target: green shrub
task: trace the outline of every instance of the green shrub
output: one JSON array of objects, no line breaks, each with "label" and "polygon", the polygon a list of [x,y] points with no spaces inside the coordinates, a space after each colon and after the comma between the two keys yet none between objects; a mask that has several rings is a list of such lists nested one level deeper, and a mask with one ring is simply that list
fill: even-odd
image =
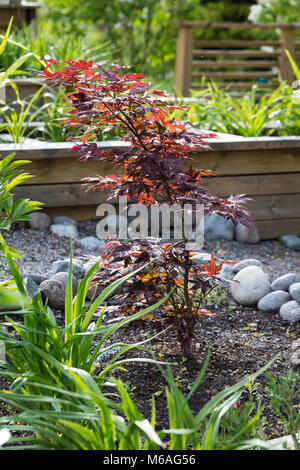
[{"label": "green shrub", "polygon": [[278,122],[280,113],[284,102],[285,94],[285,83],[280,84],[278,88],[272,93],[267,93],[261,96],[256,87],[240,98],[233,97],[224,90],[220,90],[216,84],[212,82],[207,84],[207,90],[193,93],[193,97],[199,100],[191,104],[190,109],[186,114],[186,118],[197,127],[219,132],[239,135],[245,137],[258,137],[264,135],[270,135],[277,130]]},{"label": "green shrub", "polygon": [[17,221],[30,220],[30,213],[39,209],[42,203],[35,201],[31,201],[28,199],[19,199],[15,200],[12,191],[15,187],[33,176],[28,173],[25,173],[18,169],[31,162],[26,160],[19,160],[13,161],[15,154],[11,154],[0,160],[0,230],[9,230],[12,224]]},{"label": "green shrub", "polygon": [[[119,397],[118,401],[110,394],[104,394],[95,379],[85,371],[58,364],[54,369],[50,355],[39,349],[36,354],[39,361],[49,365],[49,374],[44,377],[29,375],[26,382],[20,380],[20,385],[0,392],[0,398],[19,412],[17,414],[0,418],[0,424],[14,436],[8,442],[5,449],[66,450],[157,450],[161,449],[178,450],[215,450],[218,446],[218,439],[221,428],[221,421],[225,414],[232,411],[235,404],[241,397],[245,384],[266,370],[270,364],[241,382],[217,393],[195,416],[189,406],[188,401],[198,387],[205,373],[209,359],[209,355],[187,398],[178,390],[170,369],[166,378],[168,386],[166,392],[169,421],[169,429],[155,430],[156,413],[154,396],[152,402],[152,414],[149,422],[135,405],[123,384],[119,380],[111,379],[110,383]],[[269,444],[257,438],[251,439],[243,439],[249,426],[240,428],[234,437],[230,436],[222,441],[222,450],[270,449]],[[13,431],[30,431],[29,437],[16,437]],[[27,393],[28,386],[32,391],[35,386],[40,393]]]},{"label": "green shrub", "polygon": [[293,441],[295,450],[300,450],[300,407],[299,403],[300,399],[300,389],[299,374],[290,370],[289,370],[285,376],[280,376],[276,381],[276,378],[270,374],[267,374],[267,383],[266,390],[270,400],[271,407],[275,415],[280,421],[286,433],[291,434]]}]

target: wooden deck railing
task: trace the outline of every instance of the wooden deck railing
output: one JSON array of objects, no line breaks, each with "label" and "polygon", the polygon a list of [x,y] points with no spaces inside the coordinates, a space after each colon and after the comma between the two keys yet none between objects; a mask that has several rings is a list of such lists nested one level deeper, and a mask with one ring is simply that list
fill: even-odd
[{"label": "wooden deck railing", "polygon": [[[295,31],[300,28],[300,24],[280,24],[274,23],[258,24],[217,22],[213,23],[207,23],[190,21],[178,23],[179,31],[176,58],[175,83],[176,92],[185,97],[189,96],[191,89],[195,90],[204,88],[206,86],[200,81],[205,77],[214,81],[221,88],[226,88],[232,93],[241,93],[257,85],[263,89],[272,89],[277,87],[281,78],[291,85],[295,78],[287,56],[286,51],[287,49],[296,60],[300,57],[300,41],[295,40]],[[257,28],[278,30],[280,31],[278,40],[247,40],[243,39],[219,40],[197,40],[194,33],[196,28],[213,28],[218,29],[223,28],[253,29]]]}]

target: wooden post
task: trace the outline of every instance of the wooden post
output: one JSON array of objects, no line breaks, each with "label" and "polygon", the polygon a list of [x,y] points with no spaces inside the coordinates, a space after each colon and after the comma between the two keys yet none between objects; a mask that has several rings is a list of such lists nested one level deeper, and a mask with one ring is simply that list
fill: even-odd
[{"label": "wooden post", "polygon": [[175,91],[185,97],[189,97],[189,91],[191,84],[192,65],[193,49],[193,27],[191,26],[182,25],[179,30],[179,34],[177,44],[176,58],[175,81]]},{"label": "wooden post", "polygon": [[279,62],[280,66],[280,77],[284,80],[290,85],[294,82],[294,74],[287,55],[286,52],[287,49],[294,58],[295,50],[295,29],[287,25],[286,27],[284,26],[281,27],[280,48],[280,58]]}]

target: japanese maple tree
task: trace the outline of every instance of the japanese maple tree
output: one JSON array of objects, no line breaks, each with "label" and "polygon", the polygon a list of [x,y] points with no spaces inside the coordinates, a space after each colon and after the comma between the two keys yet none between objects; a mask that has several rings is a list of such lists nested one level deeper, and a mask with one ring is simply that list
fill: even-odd
[{"label": "japanese maple tree", "polygon": [[[171,115],[177,107],[169,103],[164,92],[153,89],[151,84],[142,81],[143,75],[135,73],[126,73],[126,67],[112,64],[106,68],[92,62],[67,60],[61,65],[50,59],[41,76],[52,86],[61,86],[69,90],[71,117],[62,122],[70,131],[69,140],[76,133],[76,144],[72,149],[80,152],[82,161],[93,160],[108,162],[123,170],[123,174],[91,177],[85,185],[92,190],[111,190],[107,200],[116,202],[123,195],[131,202],[135,201],[149,205],[164,199],[171,205],[177,204],[182,210],[187,203],[193,209],[202,204],[206,213],[216,213],[235,223],[249,224],[252,215],[243,205],[247,200],[242,194],[224,199],[211,194],[202,184],[203,177],[213,176],[209,170],[192,168],[193,154],[210,149],[205,139],[212,134],[202,135],[188,123],[173,119]],[[209,291],[217,285],[218,277],[223,263],[217,264],[212,253],[210,264],[203,266],[193,261],[193,253],[187,247],[187,236],[183,229],[182,240],[167,242],[157,239],[147,238],[143,240],[116,240],[108,242],[104,253],[106,265],[99,279],[95,278],[95,283],[108,283],[121,275],[120,267],[128,271],[144,265],[145,269],[130,281],[128,292],[122,295],[120,301],[122,311],[129,313],[133,311],[132,305],[142,306],[151,303],[169,291],[169,298],[153,320],[172,323],[176,329],[184,355],[190,355],[196,321],[211,313],[201,308],[202,301]],[[97,146],[97,136],[107,132],[116,132],[128,143],[127,147],[109,149]],[[55,69],[51,71],[51,64],[55,62]]]}]

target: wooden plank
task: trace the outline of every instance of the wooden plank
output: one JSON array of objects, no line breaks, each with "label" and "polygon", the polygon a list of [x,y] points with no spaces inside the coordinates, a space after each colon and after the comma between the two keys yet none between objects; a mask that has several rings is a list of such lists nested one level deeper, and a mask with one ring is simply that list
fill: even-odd
[{"label": "wooden plank", "polygon": [[[29,81],[21,80],[16,80],[14,81],[18,88],[19,95],[21,100],[25,100],[30,98],[39,91],[42,85],[41,81],[35,80],[27,80]],[[10,103],[16,101],[17,97],[15,91],[11,86],[7,85],[5,88],[5,99],[6,103]],[[41,106],[43,102],[43,92],[40,96],[39,100],[35,102],[35,105]]]},{"label": "wooden plank", "polygon": [[[225,134],[216,132],[216,137],[204,139],[212,144],[214,150],[223,151],[249,150],[280,149],[284,151],[287,149],[300,149],[300,137],[295,136],[281,137],[251,137],[247,138],[229,134]],[[15,152],[15,159],[36,160],[57,160],[63,158],[69,159],[70,165],[81,155],[76,151],[70,151],[74,145],[73,143],[62,142],[60,143],[43,142],[37,141],[34,145],[30,144],[0,144],[0,158]],[[106,151],[110,150],[112,153],[118,149],[128,149],[129,144],[123,141],[106,141],[97,143],[98,148]],[[204,129],[200,132],[205,134]]]},{"label": "wooden plank", "polygon": [[290,195],[290,194],[254,196],[252,201],[247,204],[247,208],[253,211],[258,220],[282,219],[287,218],[292,218],[296,217],[300,218],[300,193]]},{"label": "wooden plank", "polygon": [[75,183],[81,182],[83,178],[94,177],[98,175],[105,176],[111,174],[116,174],[116,171],[113,167],[103,163],[95,161],[81,162],[76,157],[70,158],[62,157],[64,158],[49,159],[45,158],[43,159],[35,159],[23,168],[35,177],[33,177],[25,183],[30,184],[66,183]]},{"label": "wooden plank", "polygon": [[[278,88],[279,84],[279,82],[275,83],[260,83],[256,82],[236,83],[215,82],[218,88],[222,89],[235,90],[249,90],[253,88],[253,86],[257,86],[257,92],[264,91],[270,89],[274,89]],[[205,89],[207,89],[207,84],[192,82],[191,87],[192,90]]]},{"label": "wooden plank", "polygon": [[[269,29],[286,28],[288,24],[284,23],[272,23],[274,22],[266,23],[255,23],[257,24],[242,22],[244,23],[234,22],[210,22],[188,21],[178,21],[173,24],[178,27],[182,27],[207,28],[223,28],[252,29],[258,28],[259,29]],[[300,29],[300,23],[289,23],[288,26],[289,28]]]},{"label": "wooden plank", "polygon": [[276,149],[271,151],[263,150],[259,150],[253,151],[249,150],[239,151],[212,151],[200,153],[194,158],[193,167],[201,169],[209,169],[219,176],[228,175],[242,175],[280,173],[284,173],[300,172],[300,152],[296,149],[287,149],[284,151]]},{"label": "wooden plank", "polygon": [[46,208],[45,211],[49,216],[53,218],[53,217],[62,215],[64,216],[68,216],[78,221],[78,222],[92,220],[90,219],[96,218],[96,213],[97,207],[95,204],[90,206],[82,206],[62,207]]},{"label": "wooden plank", "polygon": [[[194,157],[194,166],[199,168],[210,169],[220,176],[225,175],[239,175],[271,173],[282,173],[284,168],[286,173],[295,172],[300,172],[300,151],[297,149],[287,149],[283,154],[283,150],[259,150],[253,151],[249,150],[239,151],[212,151],[200,153]],[[35,177],[28,180],[27,184],[71,183],[81,182],[82,178],[93,177],[97,175],[104,175],[116,174],[116,169],[102,163],[93,161],[82,163],[76,159],[62,158],[47,160],[49,159],[34,160],[25,168]]]},{"label": "wooden plank", "polygon": [[280,47],[280,40],[244,40],[238,39],[226,40],[222,39],[220,40],[195,40],[193,45],[197,48],[212,47],[223,48],[230,47],[237,48],[250,47],[248,48],[265,46],[274,47]]},{"label": "wooden plank", "polygon": [[19,186],[14,189],[14,193],[17,198],[28,198],[42,202],[47,207],[83,206],[92,205],[99,205],[107,200],[108,191],[103,191],[99,190],[95,191],[86,191],[83,187],[83,183],[65,183],[63,184],[53,184],[25,185]]},{"label": "wooden plank", "polygon": [[192,62],[192,67],[216,67],[223,68],[227,67],[252,68],[265,68],[278,67],[280,62],[272,60],[268,61],[258,60],[244,60],[246,61],[238,60],[208,60],[198,61],[196,60]]},{"label": "wooden plank", "polygon": [[[257,195],[290,194],[295,194],[299,193],[300,187],[300,173],[292,173],[290,174],[267,175],[231,176],[203,178],[202,182],[203,186],[216,195],[224,197],[228,197],[233,194],[247,194],[248,196],[256,198]],[[62,184],[28,185],[17,186],[14,190],[15,196],[19,198],[25,198],[29,197],[33,200],[37,200],[45,204],[46,207],[84,206],[88,205],[99,204],[107,201],[108,191],[85,191],[83,187],[82,183],[66,183]]]},{"label": "wooden plank", "polygon": [[269,220],[259,220],[255,222],[257,228],[259,232],[261,239],[277,239],[281,236],[287,234],[294,234],[300,236],[300,218],[288,218],[284,219],[277,220],[279,219]]},{"label": "wooden plank", "polygon": [[280,174],[258,175],[236,176],[212,177],[203,179],[203,185],[214,194],[225,197],[236,194],[246,194],[250,196],[280,194],[292,194],[300,192],[300,173],[292,173],[288,174]]},{"label": "wooden plank", "polygon": [[[5,156],[11,153],[16,153],[16,159],[24,159],[37,160],[41,159],[49,161],[50,160],[60,158],[69,158],[71,161],[80,156],[79,152],[75,150],[71,151],[75,144],[71,142],[48,142],[36,141],[34,145],[30,144],[0,144],[0,156]],[[120,140],[118,141],[111,141],[97,142],[98,148],[112,151],[120,149],[128,149],[130,144]],[[299,140],[299,146],[300,144],[300,138]]]},{"label": "wooden plank", "polygon": [[247,57],[264,58],[264,59],[269,58],[277,58],[279,55],[279,53],[275,51],[273,52],[267,52],[259,50],[231,50],[201,49],[193,49],[193,57],[223,57],[221,56],[228,57],[243,58]]},{"label": "wooden plank", "polygon": [[234,72],[221,72],[210,72],[196,73],[192,73],[192,79],[205,77],[209,79],[233,79],[237,80],[250,78],[248,79],[258,78],[256,79],[265,78],[277,78],[278,76],[277,72],[257,71]]}]

